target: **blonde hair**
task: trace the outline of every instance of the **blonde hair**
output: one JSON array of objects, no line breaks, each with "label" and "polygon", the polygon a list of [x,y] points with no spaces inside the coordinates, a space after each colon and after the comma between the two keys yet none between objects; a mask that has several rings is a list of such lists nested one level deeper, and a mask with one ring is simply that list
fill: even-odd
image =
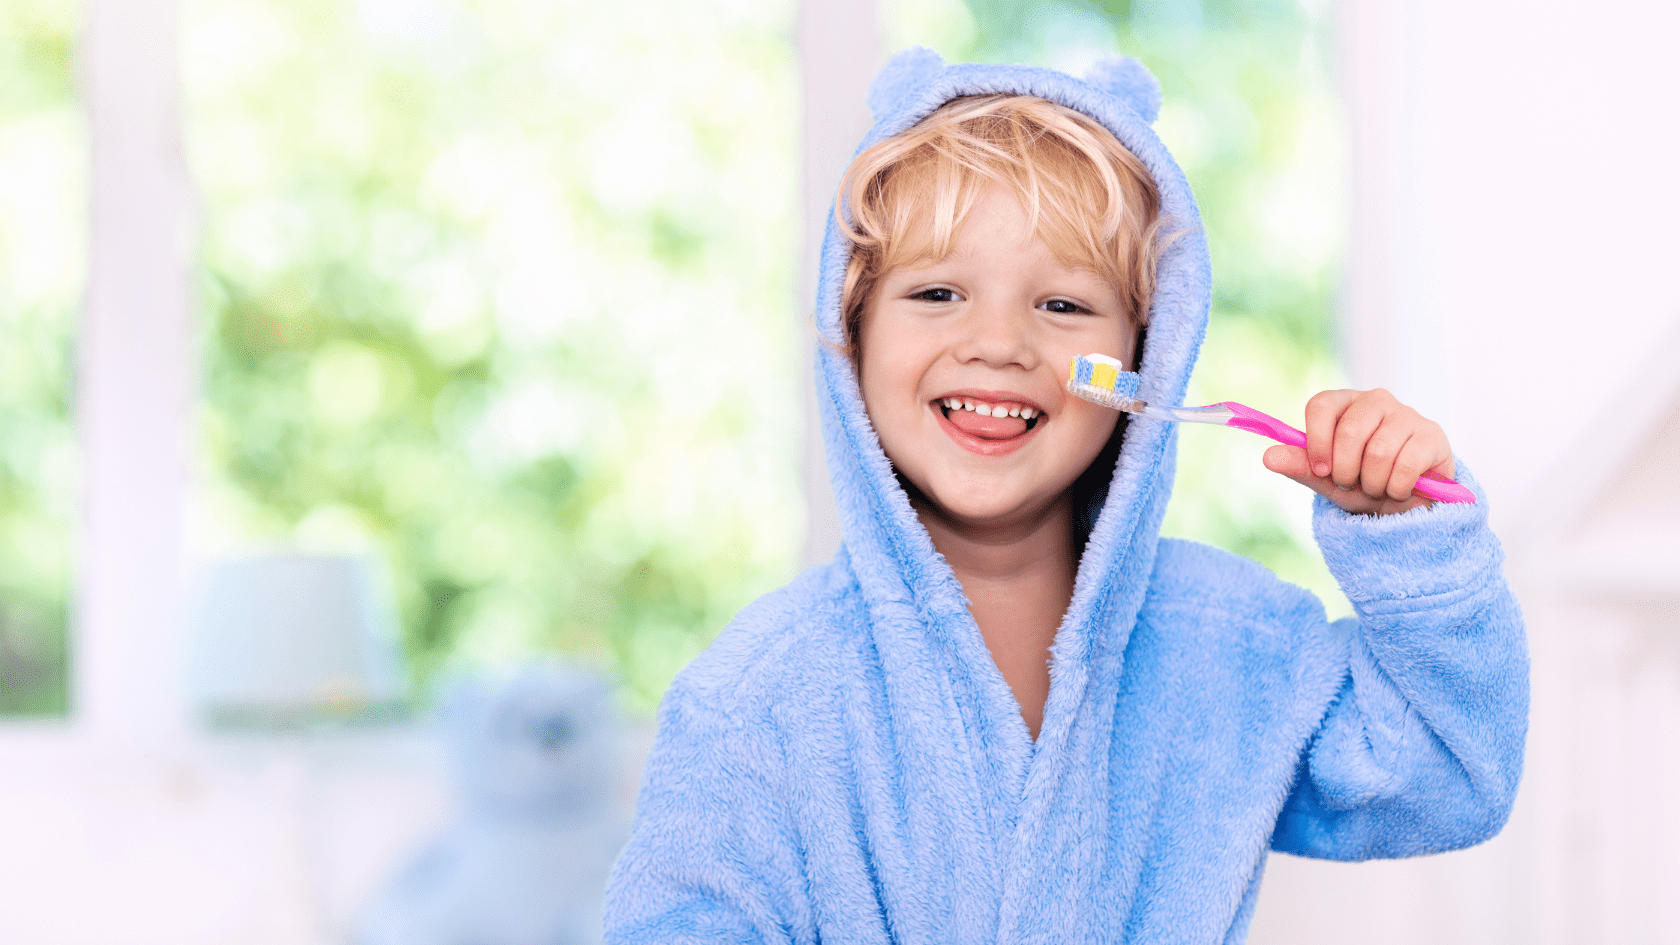
[{"label": "blonde hair", "polygon": [[1030,227],[1064,266],[1094,270],[1115,285],[1135,327],[1146,325],[1160,252],[1160,194],[1141,161],[1094,119],[1041,98],[1019,95],[991,95],[954,98],[906,131],[871,146],[854,160],[843,179],[835,210],[839,226],[852,245],[842,292],[843,341],[855,359],[862,317],[880,277],[896,268],[945,258],[969,211],[987,187],[999,184],[1013,191],[1026,211]]}]

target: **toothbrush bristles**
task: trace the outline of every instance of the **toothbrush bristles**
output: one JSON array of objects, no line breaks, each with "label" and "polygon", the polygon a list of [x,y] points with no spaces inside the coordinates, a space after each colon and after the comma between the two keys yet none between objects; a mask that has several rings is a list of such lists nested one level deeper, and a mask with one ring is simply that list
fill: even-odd
[{"label": "toothbrush bristles", "polygon": [[1111,390],[1105,389],[1089,384],[1070,380],[1067,385],[1068,391],[1085,400],[1113,409],[1125,411],[1132,410],[1136,402],[1134,398],[1128,397]]}]

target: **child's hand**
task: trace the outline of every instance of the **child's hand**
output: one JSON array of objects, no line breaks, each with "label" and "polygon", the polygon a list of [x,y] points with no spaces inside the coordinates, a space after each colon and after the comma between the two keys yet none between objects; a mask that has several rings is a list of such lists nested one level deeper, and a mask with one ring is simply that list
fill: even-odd
[{"label": "child's hand", "polygon": [[1396,400],[1386,389],[1367,391],[1337,390],[1320,392],[1306,406],[1307,449],[1281,445],[1270,447],[1262,457],[1266,467],[1309,487],[1350,513],[1383,515],[1394,514],[1422,505],[1433,505],[1432,500],[1412,492],[1413,485],[1424,471],[1449,480],[1455,474],[1451,449],[1442,428]]}]

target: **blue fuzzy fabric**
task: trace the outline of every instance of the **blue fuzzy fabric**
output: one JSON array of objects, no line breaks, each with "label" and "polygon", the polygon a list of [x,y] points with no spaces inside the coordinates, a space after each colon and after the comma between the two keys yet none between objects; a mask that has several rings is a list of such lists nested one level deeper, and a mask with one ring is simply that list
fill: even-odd
[{"label": "blue fuzzy fabric", "polygon": [[[827,455],[846,537],[838,557],[749,607],[677,679],[663,701],[632,834],[609,885],[609,942],[1212,943],[1243,941],[1269,850],[1344,860],[1414,855],[1463,847],[1493,835],[1505,820],[1518,780],[1526,727],[1527,665],[1520,613],[1501,576],[1502,553],[1481,505],[1438,505],[1382,519],[1352,516],[1319,499],[1313,521],[1324,555],[1359,616],[1331,624],[1318,600],[1251,561],[1214,548],[1158,536],[1174,470],[1174,426],[1133,417],[1079,569],[1073,600],[1052,646],[1051,688],[1036,744],[968,609],[962,588],[918,521],[879,446],[846,355],[820,350],[818,384]],[[1149,126],[1160,96],[1148,74],[1132,60],[1104,62],[1084,81],[1039,68],[944,64],[929,50],[912,50],[889,63],[869,95],[878,121],[863,146],[904,130],[954,96],[1000,92],[1036,94],[1093,116],[1147,164],[1182,235],[1164,256],[1142,364],[1140,397],[1180,404],[1207,321],[1211,275],[1190,186]],[[830,225],[817,304],[820,329],[838,339],[846,245]]]}]

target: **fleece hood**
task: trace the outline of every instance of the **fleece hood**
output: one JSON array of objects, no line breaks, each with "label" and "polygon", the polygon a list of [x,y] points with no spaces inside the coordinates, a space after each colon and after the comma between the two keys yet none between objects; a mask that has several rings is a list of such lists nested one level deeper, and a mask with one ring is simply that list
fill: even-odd
[{"label": "fleece hood", "polygon": [[[1177,236],[1163,254],[1138,370],[1143,400],[1180,404],[1207,324],[1210,294],[1209,262],[1197,207],[1184,174],[1151,128],[1161,101],[1157,82],[1135,59],[1115,57],[1097,63],[1082,80],[1044,68],[972,64],[948,65],[931,49],[914,48],[894,56],[873,82],[867,98],[875,123],[857,151],[906,130],[950,100],[971,95],[1018,94],[1037,96],[1077,111],[1099,122],[1143,162],[1159,187],[1162,214]],[[843,525],[845,554],[872,606],[911,604],[930,639],[915,641],[942,648],[987,691],[1003,684],[969,614],[962,588],[937,552],[900,486],[866,413],[855,370],[846,353],[819,345],[818,396],[830,473]],[[1132,417],[1081,562],[1074,595],[1052,650],[1052,688],[1038,744],[1062,737],[1090,660],[1100,652],[1119,653],[1139,609],[1155,557],[1160,525],[1173,480],[1176,438],[1172,424]],[[849,243],[831,217],[823,247],[817,304],[818,330],[829,339],[843,338],[841,296],[849,252]],[[1012,696],[999,704],[1014,707]]]}]

